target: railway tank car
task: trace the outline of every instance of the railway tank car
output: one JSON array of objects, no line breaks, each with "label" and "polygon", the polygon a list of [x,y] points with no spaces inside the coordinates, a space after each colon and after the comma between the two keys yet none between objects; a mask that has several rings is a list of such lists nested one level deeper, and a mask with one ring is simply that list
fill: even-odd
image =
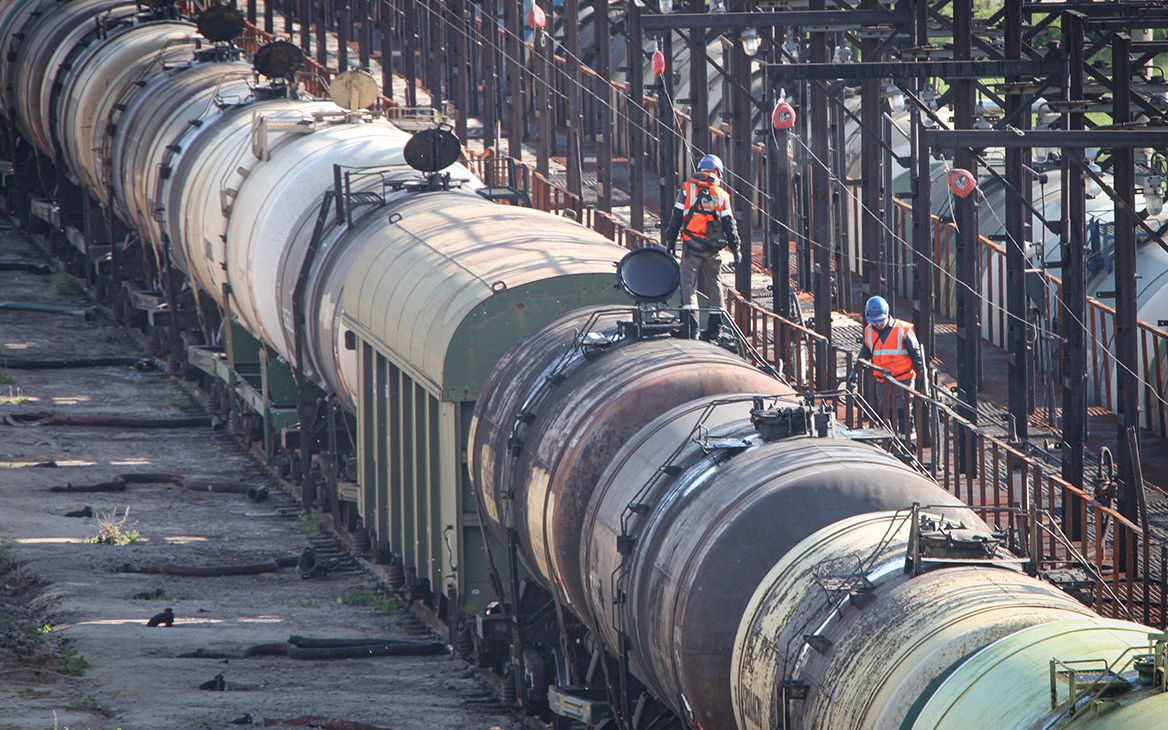
[{"label": "railway tank car", "polygon": [[[104,0],[0,0],[0,92],[14,166],[4,180],[7,201],[41,211],[38,225],[77,247],[67,210],[54,218],[45,191],[102,207],[103,227],[86,218],[86,277],[112,277],[99,291],[150,290],[149,326],[181,344],[193,367],[228,396],[233,420],[259,419],[267,457],[297,468],[306,494],[364,541],[367,554],[401,569],[400,585],[497,660],[526,709],[599,725],[614,710],[625,728],[979,728],[992,709],[994,727],[1117,728],[1166,716],[1165,637],[1146,627],[1100,618],[1050,585],[1026,575],[989,526],[904,459],[877,446],[888,434],[845,430],[835,423],[826,394],[800,394],[719,345],[676,338],[677,318],[666,302],[676,284],[677,266],[658,250],[629,253],[573,221],[497,202],[450,151],[449,136],[431,129],[414,137],[361,109],[303,96],[287,44],[247,62],[229,40],[242,19],[227,7],[189,21],[170,8]],[[629,291],[635,261],[650,261],[656,293],[630,307],[614,273]],[[307,464],[321,469],[324,489],[314,490]],[[1068,678],[1075,696],[1050,690]]]}]

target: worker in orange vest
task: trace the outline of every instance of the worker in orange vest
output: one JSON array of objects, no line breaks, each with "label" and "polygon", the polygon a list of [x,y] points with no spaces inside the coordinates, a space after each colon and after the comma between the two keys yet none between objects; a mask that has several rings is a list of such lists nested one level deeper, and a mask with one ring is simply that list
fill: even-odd
[{"label": "worker in orange vest", "polygon": [[724,168],[718,155],[705,155],[698,163],[696,174],[683,185],[675,204],[672,217],[665,233],[664,240],[669,251],[674,254],[679,232],[683,242],[680,285],[682,309],[682,323],[687,337],[696,337],[698,329],[698,305],[697,294],[699,290],[708,297],[710,307],[715,310],[709,316],[707,326],[701,334],[703,340],[715,340],[720,336],[723,325],[723,295],[718,277],[720,266],[719,251],[725,246],[731,251],[735,267],[740,264],[739,241],[728,193],[720,186]]},{"label": "worker in orange vest", "polygon": [[[883,297],[873,296],[867,301],[865,309],[866,326],[864,330],[864,341],[858,359],[871,361],[874,365],[877,382],[875,404],[877,413],[884,416],[888,411],[884,402],[887,389],[884,385],[885,377],[890,377],[910,389],[916,389],[927,395],[928,374],[925,360],[913,326],[910,322],[890,317],[888,302]],[[907,393],[900,395],[893,389],[890,394],[895,400],[900,431],[911,442],[915,442],[915,434],[912,409],[907,407]],[[848,376],[847,386],[850,391],[856,387],[858,361]]]}]

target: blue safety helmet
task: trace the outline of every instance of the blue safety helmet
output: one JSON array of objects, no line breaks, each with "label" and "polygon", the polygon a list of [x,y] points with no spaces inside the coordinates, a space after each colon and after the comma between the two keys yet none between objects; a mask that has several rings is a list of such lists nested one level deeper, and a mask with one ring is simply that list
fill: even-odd
[{"label": "blue safety helmet", "polygon": [[887,301],[881,296],[874,296],[868,299],[865,309],[865,317],[868,323],[877,326],[882,326],[887,320],[889,316],[889,306]]},{"label": "blue safety helmet", "polygon": [[697,167],[698,171],[709,171],[716,172],[719,176],[723,175],[723,164],[721,160],[717,155],[710,154],[702,157],[699,161]]}]

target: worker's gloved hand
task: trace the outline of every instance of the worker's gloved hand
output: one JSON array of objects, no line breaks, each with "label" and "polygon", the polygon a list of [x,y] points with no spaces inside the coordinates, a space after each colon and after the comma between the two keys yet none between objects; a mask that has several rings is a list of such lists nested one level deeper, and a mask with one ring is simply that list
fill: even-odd
[{"label": "worker's gloved hand", "polygon": [[668,252],[673,255],[676,255],[676,240],[665,241],[665,247]]},{"label": "worker's gloved hand", "polygon": [[736,269],[740,264],[741,264],[742,260],[740,251],[737,249],[732,249],[733,264]]},{"label": "worker's gloved hand", "polygon": [[850,392],[854,392],[856,388],[856,375],[852,375],[847,378],[846,384],[846,389]]}]

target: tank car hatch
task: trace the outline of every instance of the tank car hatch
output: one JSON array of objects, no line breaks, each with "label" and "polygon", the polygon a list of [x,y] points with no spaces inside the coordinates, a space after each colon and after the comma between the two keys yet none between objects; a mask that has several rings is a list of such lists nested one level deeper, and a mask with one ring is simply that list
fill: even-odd
[{"label": "tank car hatch", "polygon": [[680,268],[677,260],[663,249],[652,247],[643,247],[631,251],[623,257],[617,266],[617,278],[620,288],[639,304],[652,304],[667,300],[678,288],[680,281]]},{"label": "tank car hatch", "polygon": [[366,71],[355,69],[337,75],[329,85],[329,96],[336,104],[350,112],[355,112],[370,106],[378,99],[379,91],[376,81],[371,74]]},{"label": "tank car hatch", "polygon": [[435,173],[448,167],[458,160],[461,153],[461,145],[449,125],[442,124],[435,127],[415,133],[406,144],[404,150],[405,161],[414,169],[426,173]]},{"label": "tank car hatch", "polygon": [[246,24],[243,14],[231,6],[212,6],[198,15],[196,23],[199,31],[205,38],[215,43],[223,43],[231,41],[240,36],[246,28]]},{"label": "tank car hatch", "polygon": [[253,65],[256,72],[270,79],[292,81],[295,77],[296,72],[303,66],[304,58],[303,51],[293,43],[281,40],[269,43],[260,48],[256,53],[253,60]]}]

